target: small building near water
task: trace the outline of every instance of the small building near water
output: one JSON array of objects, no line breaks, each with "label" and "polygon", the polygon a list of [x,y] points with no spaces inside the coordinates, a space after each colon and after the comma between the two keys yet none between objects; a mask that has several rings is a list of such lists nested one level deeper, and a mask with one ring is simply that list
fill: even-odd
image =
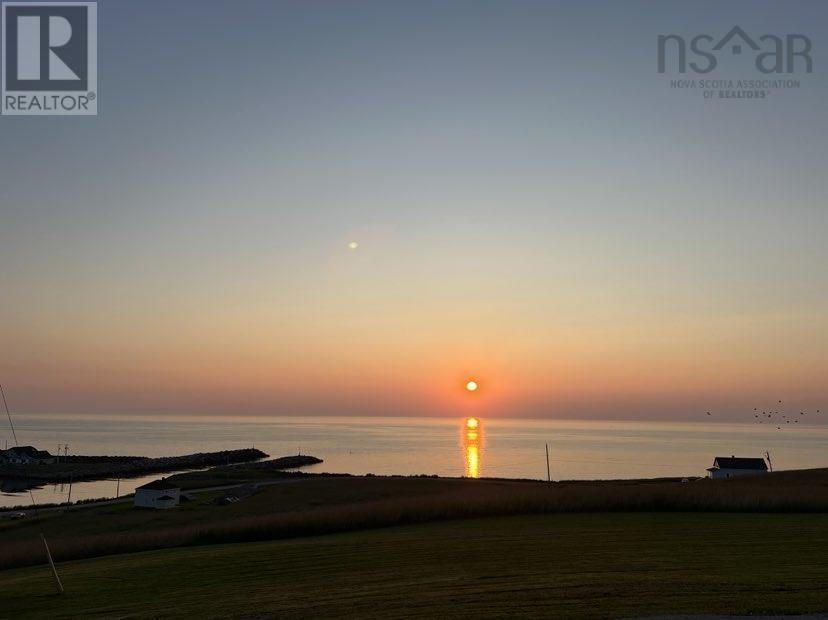
[{"label": "small building near water", "polygon": [[47,451],[37,449],[32,446],[17,446],[4,450],[0,450],[0,464],[15,465],[35,465],[50,464],[56,462],[56,457],[52,455]]},{"label": "small building near water", "polygon": [[713,467],[707,469],[708,477],[712,479],[725,479],[739,476],[763,474],[767,473],[768,469],[766,462],[763,458],[753,457],[719,457],[714,458]]},{"label": "small building near water", "polygon": [[136,488],[134,498],[134,506],[139,507],[162,509],[173,508],[179,504],[181,491],[180,487],[164,478],[162,478]]}]

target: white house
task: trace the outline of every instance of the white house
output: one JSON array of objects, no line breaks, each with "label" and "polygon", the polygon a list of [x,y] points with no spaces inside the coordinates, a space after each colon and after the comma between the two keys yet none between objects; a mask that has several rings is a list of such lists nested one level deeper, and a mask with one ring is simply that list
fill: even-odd
[{"label": "white house", "polygon": [[171,508],[179,504],[180,496],[180,487],[163,478],[136,488],[134,499],[134,506],[161,509]]},{"label": "white house", "polygon": [[712,479],[725,479],[738,476],[763,474],[768,472],[767,464],[763,458],[749,458],[732,456],[730,457],[715,457],[713,467],[707,469],[708,477]]}]

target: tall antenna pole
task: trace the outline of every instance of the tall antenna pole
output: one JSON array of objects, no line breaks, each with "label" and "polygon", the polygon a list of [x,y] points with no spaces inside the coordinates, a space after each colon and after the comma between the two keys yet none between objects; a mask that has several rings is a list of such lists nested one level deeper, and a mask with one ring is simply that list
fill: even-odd
[{"label": "tall antenna pole", "polygon": [[548,444],[549,443],[545,444],[546,454],[547,477],[547,481],[551,483],[551,478],[549,460]]},{"label": "tall antenna pole", "polygon": [[17,440],[15,431],[9,409],[3,389],[0,383],[0,392],[5,408],[9,421],[15,443],[15,447],[19,445]]},{"label": "tall antenna pole", "polygon": [[41,538],[45,547],[47,559],[50,565],[53,576],[58,593],[59,594],[63,594],[64,590],[56,569],[55,565],[45,538],[41,532]]}]

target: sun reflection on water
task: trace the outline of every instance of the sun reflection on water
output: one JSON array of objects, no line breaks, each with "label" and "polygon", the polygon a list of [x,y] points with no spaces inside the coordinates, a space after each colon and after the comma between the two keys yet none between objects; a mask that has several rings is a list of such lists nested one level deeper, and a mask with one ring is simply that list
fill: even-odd
[{"label": "sun reflection on water", "polygon": [[471,478],[479,478],[481,474],[482,431],[481,421],[477,418],[471,417],[465,419],[461,431],[461,444],[463,451],[465,469],[464,476]]}]

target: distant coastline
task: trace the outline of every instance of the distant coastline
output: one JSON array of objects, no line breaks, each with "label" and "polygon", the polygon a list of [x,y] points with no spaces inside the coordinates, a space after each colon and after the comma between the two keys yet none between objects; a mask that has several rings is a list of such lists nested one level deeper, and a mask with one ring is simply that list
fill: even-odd
[{"label": "distant coastline", "polygon": [[9,465],[0,466],[0,479],[13,480],[36,484],[99,480],[117,477],[127,478],[143,476],[148,474],[169,472],[256,461],[269,457],[267,453],[254,448],[228,450],[158,458],[127,456],[66,456],[62,462],[21,466]]}]

